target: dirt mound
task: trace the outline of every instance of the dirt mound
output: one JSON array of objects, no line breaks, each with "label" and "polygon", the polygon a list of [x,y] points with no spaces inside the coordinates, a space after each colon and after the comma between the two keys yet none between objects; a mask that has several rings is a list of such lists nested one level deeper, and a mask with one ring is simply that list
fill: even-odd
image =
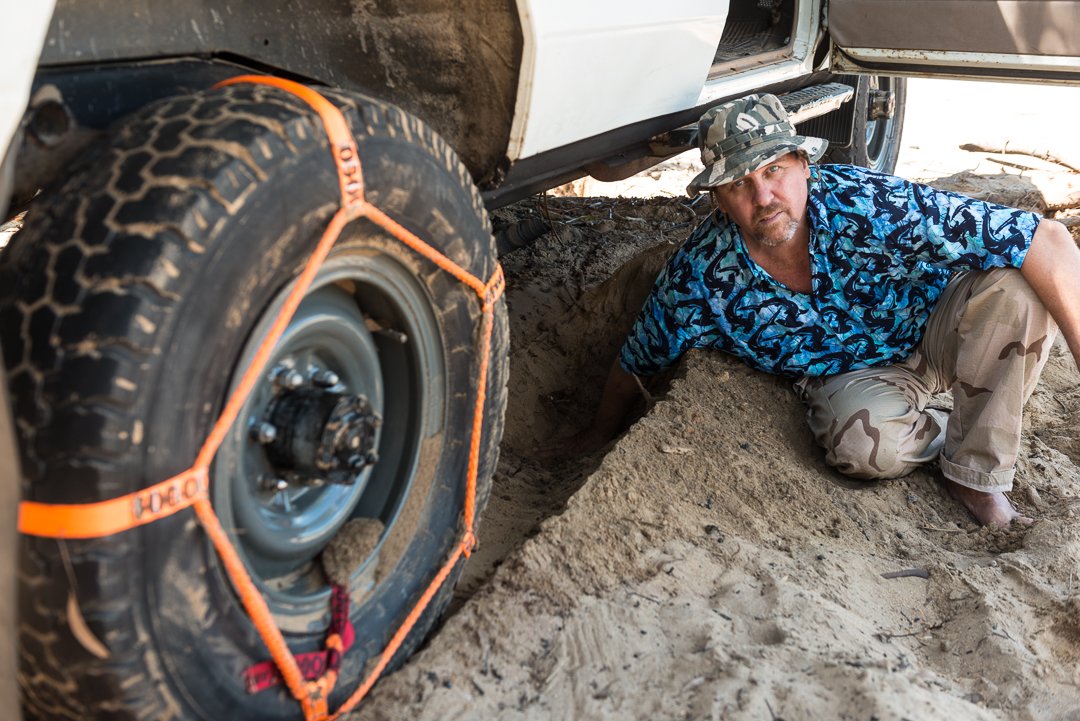
[{"label": "dirt mound", "polygon": [[[707,719],[808,721],[814,719],[1080,721],[1080,449],[1080,376],[1064,348],[1057,345],[1027,410],[1013,502],[1041,520],[1028,531],[996,532],[976,527],[964,510],[942,491],[932,466],[893,482],[854,484],[825,466],[802,419],[804,412],[785,382],[754,372],[718,353],[691,352],[657,394],[660,399],[607,453],[577,461],[543,462],[532,453],[536,442],[581,428],[591,414],[608,367],[659,267],[708,208],[682,195],[697,166],[684,155],[617,188],[589,181],[563,191],[604,195],[626,192],[651,198],[563,197],[526,202],[495,212],[496,228],[532,218],[555,227],[533,245],[505,256],[512,337],[511,392],[503,450],[480,540],[461,587],[457,611],[421,653],[379,685],[359,716],[365,719]],[[1080,174],[1017,153],[941,151],[942,129],[932,122],[915,140],[926,152],[910,156],[904,175],[989,200],[1056,215],[1080,234]]]},{"label": "dirt mound", "polygon": [[556,198],[526,201],[496,212],[496,227],[542,217],[555,227],[538,242],[503,258],[511,323],[511,382],[513,399],[507,408],[506,427],[491,498],[480,529],[480,544],[464,574],[457,591],[459,599],[467,598],[489,577],[494,567],[527,537],[535,533],[540,522],[559,511],[600,462],[600,456],[563,462],[538,461],[532,452],[538,443],[573,431],[587,423],[614,356],[662,265],[689,231],[710,210],[706,203],[691,204],[689,199]]},{"label": "dirt mound", "polygon": [[502,211],[501,223],[538,215],[571,222],[505,259],[512,328],[511,397],[504,448],[475,563],[467,570],[466,601],[424,651],[380,685],[361,716],[370,719],[831,719],[1080,719],[1080,530],[1075,521],[1080,473],[1080,377],[1063,346],[1055,347],[1041,383],[1029,404],[1014,503],[1041,520],[1026,533],[981,530],[940,488],[934,467],[885,483],[855,484],[826,467],[803,422],[803,409],[783,381],[757,373],[718,353],[694,352],[683,360],[659,402],[604,455],[581,461],[543,463],[532,455],[534,443],[584,424],[595,402],[603,375],[656,272],[700,211],[686,199],[636,200],[562,198]]}]

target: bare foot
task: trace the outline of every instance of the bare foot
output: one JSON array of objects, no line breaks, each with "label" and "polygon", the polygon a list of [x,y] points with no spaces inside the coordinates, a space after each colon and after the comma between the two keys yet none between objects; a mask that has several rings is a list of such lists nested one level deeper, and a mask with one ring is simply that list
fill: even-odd
[{"label": "bare foot", "polygon": [[980,524],[995,528],[1008,528],[1013,521],[1024,526],[1029,526],[1033,523],[1034,519],[1021,515],[1012,505],[1002,492],[987,492],[979,491],[963,486],[948,479],[943,480],[951,496],[963,504]]}]

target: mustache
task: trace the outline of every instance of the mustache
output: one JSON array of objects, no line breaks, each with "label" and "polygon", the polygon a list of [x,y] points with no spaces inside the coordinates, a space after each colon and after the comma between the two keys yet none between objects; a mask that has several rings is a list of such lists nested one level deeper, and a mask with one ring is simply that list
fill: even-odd
[{"label": "mustache", "polygon": [[781,204],[775,204],[765,208],[754,215],[753,221],[755,224],[779,212],[787,209]]}]

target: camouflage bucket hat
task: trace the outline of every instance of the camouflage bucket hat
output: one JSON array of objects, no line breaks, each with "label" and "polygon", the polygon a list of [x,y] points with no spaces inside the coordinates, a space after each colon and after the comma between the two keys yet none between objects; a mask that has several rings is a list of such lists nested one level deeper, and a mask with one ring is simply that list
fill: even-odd
[{"label": "camouflage bucket hat", "polygon": [[705,169],[687,187],[688,194],[694,195],[705,189],[724,184],[754,172],[777,158],[799,149],[806,152],[811,162],[818,161],[828,145],[826,140],[797,135],[779,99],[769,94],[759,95],[755,94],[711,108],[700,119],[698,124],[699,146]]}]

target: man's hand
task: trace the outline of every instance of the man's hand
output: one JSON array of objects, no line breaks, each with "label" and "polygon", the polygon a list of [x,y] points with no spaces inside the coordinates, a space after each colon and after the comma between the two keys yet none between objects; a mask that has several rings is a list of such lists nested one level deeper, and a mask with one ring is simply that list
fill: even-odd
[{"label": "man's hand", "polygon": [[591,425],[584,430],[571,436],[541,444],[535,451],[539,458],[555,458],[579,456],[593,452],[601,448],[613,439],[621,429],[639,388],[640,382],[635,376],[624,371],[616,359],[609,373],[601,399]]}]

